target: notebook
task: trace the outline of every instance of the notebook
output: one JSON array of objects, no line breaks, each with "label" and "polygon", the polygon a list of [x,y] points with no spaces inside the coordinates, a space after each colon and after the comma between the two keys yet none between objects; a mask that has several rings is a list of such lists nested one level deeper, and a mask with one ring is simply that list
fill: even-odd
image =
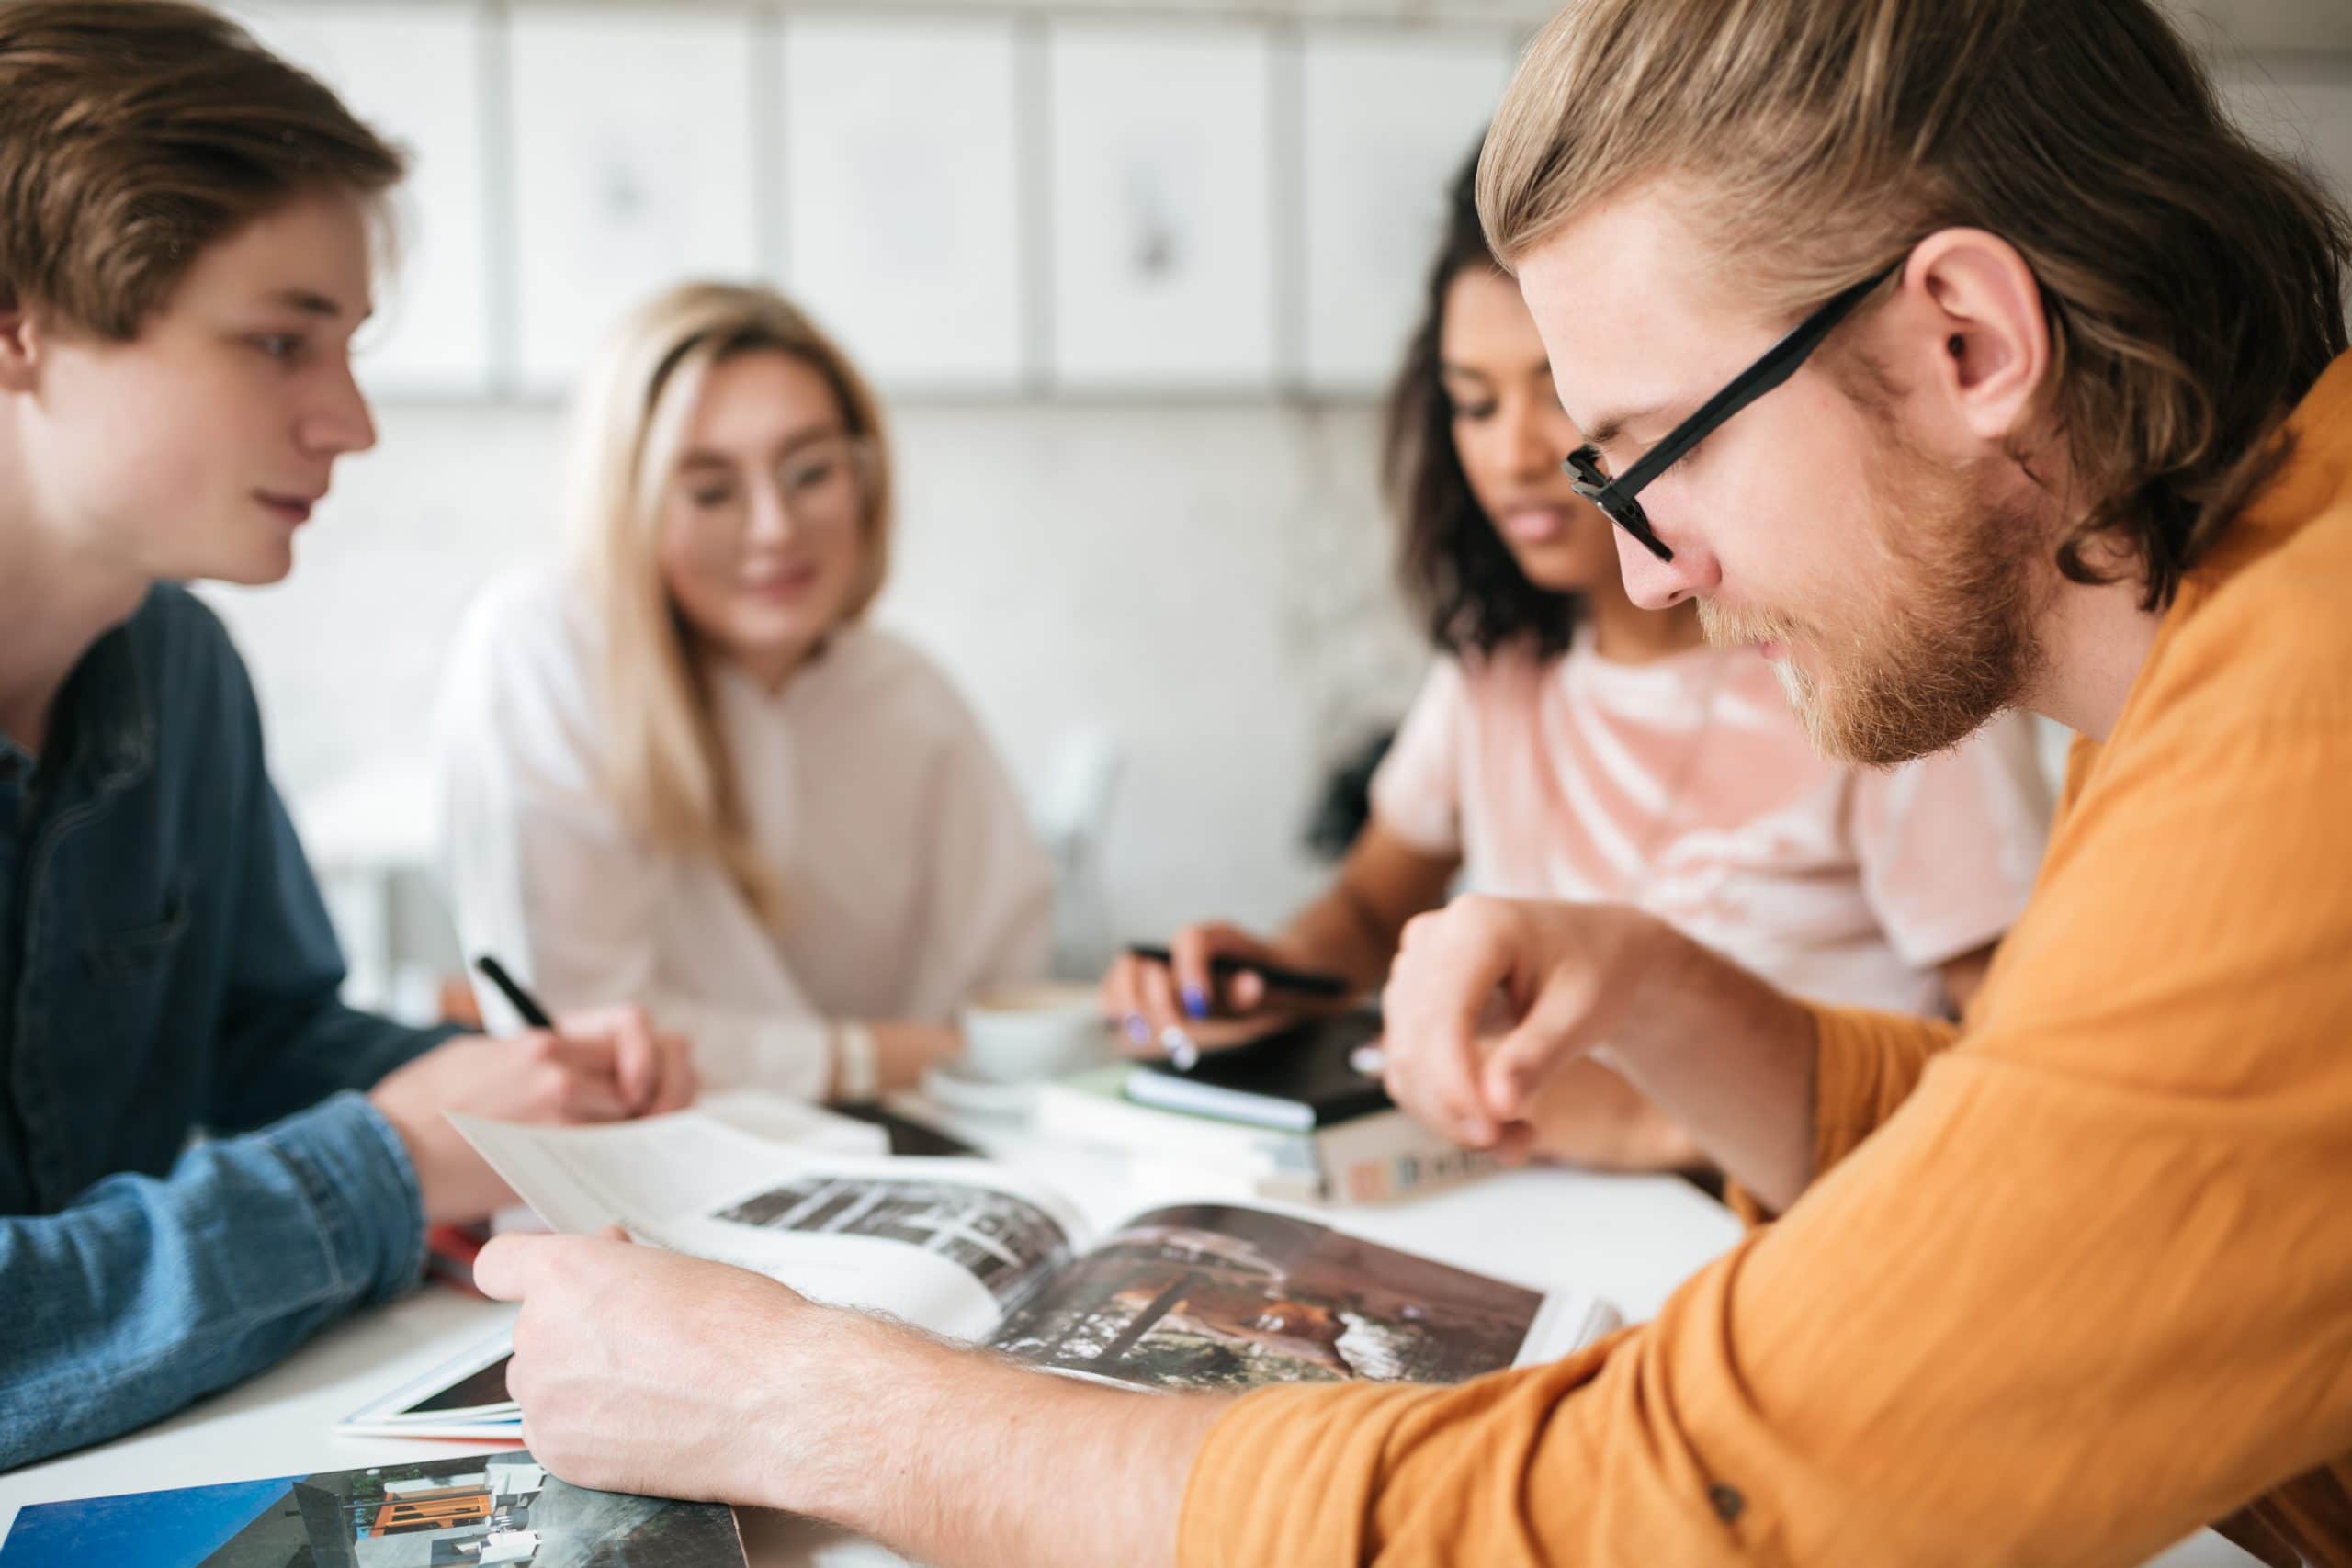
[{"label": "notebook", "polygon": [[1327,1127],[1394,1108],[1379,1079],[1358,1071],[1350,1059],[1354,1051],[1379,1039],[1382,1021],[1374,1011],[1351,1011],[1314,1019],[1250,1043],[1207,1053],[1188,1071],[1159,1062],[1133,1067],[1126,1079],[1125,1096],[1141,1104],[1281,1130],[1300,1131]]}]

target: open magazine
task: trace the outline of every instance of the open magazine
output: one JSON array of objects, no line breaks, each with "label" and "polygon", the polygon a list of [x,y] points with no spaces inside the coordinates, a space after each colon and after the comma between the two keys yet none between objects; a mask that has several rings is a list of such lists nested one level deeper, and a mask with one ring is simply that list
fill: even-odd
[{"label": "open magazine", "polygon": [[[1453,1382],[1521,1362],[1553,1359],[1616,1325],[1616,1313],[1589,1294],[1547,1293],[1370,1242],[1281,1208],[1199,1201],[1149,1209],[1095,1236],[1065,1197],[1005,1167],[977,1160],[858,1157],[777,1144],[692,1111],[671,1116],[590,1128],[546,1129],[452,1118],[491,1164],[555,1230],[588,1232],[616,1223],[639,1241],[741,1266],[775,1278],[815,1299],[888,1313],[941,1334],[992,1347],[1060,1373],[1146,1389],[1196,1390],[1353,1379]],[[478,1437],[514,1416],[503,1391],[504,1344],[494,1341],[356,1414],[346,1429]]]}]

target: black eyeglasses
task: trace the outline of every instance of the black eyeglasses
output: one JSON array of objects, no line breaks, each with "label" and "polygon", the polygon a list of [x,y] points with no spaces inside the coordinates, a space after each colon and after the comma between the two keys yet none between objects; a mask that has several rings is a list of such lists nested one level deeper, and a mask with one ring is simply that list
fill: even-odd
[{"label": "black eyeglasses", "polygon": [[1902,265],[1898,262],[1834,297],[1795,327],[1642,457],[1623,477],[1612,479],[1600,468],[1599,449],[1589,444],[1569,454],[1563,465],[1577,494],[1594,502],[1611,519],[1661,560],[1672,560],[1672,551],[1654,534],[1636,494],[1739,411],[1788,380],[1842,319]]}]

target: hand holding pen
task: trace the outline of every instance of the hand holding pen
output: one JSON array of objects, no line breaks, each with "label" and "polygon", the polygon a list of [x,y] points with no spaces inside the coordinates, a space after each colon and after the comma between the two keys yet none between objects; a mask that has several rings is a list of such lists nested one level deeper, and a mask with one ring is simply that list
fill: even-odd
[{"label": "hand holding pen", "polygon": [[1135,945],[1113,966],[1102,984],[1104,1011],[1132,1055],[1166,1056],[1181,1068],[1189,1068],[1201,1052],[1244,1043],[1292,1023],[1300,1014],[1348,999],[1356,988],[1345,976],[1300,968],[1262,940],[1231,925],[1204,922],[1180,930],[1167,948]]},{"label": "hand holding pen", "polygon": [[[476,959],[476,970],[494,987],[527,1028],[548,1036],[544,1048],[550,1061],[588,1072],[592,1079],[611,1086],[615,1113],[624,1117],[664,1112],[690,1104],[698,1090],[689,1045],[683,1036],[658,1029],[641,1007],[623,1005],[568,1012],[558,1020],[495,958],[484,953]],[[584,1102],[579,1109],[583,1119],[601,1120]]]},{"label": "hand holding pen", "polygon": [[490,963],[483,970],[531,1027],[527,1032],[494,1038],[483,1034],[453,1038],[419,1054],[386,1074],[368,1090],[368,1102],[407,1154],[426,1225],[481,1221],[514,1200],[510,1190],[451,1123],[447,1113],[457,1111],[494,1121],[543,1124],[603,1122],[679,1109],[692,1100],[696,1089],[690,1052],[683,1038],[659,1031],[640,1008],[624,1006],[567,1013],[554,1021],[505,971]]}]

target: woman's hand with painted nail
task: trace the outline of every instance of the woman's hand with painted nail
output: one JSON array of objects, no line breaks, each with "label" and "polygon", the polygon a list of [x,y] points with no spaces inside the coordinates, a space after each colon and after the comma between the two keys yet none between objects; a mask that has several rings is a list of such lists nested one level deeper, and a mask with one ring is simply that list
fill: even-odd
[{"label": "woman's hand with painted nail", "polygon": [[1170,962],[1163,964],[1131,953],[1123,954],[1105,975],[1101,990],[1102,1009],[1130,1055],[1150,1058],[1171,1055],[1180,1041],[1207,1051],[1262,1036],[1270,1027],[1287,1023],[1294,1014],[1270,1003],[1269,988],[1260,976],[1246,970],[1217,975],[1212,967],[1217,957],[1283,964],[1296,963],[1263,940],[1229,923],[1204,922],[1180,929],[1169,944]]}]

